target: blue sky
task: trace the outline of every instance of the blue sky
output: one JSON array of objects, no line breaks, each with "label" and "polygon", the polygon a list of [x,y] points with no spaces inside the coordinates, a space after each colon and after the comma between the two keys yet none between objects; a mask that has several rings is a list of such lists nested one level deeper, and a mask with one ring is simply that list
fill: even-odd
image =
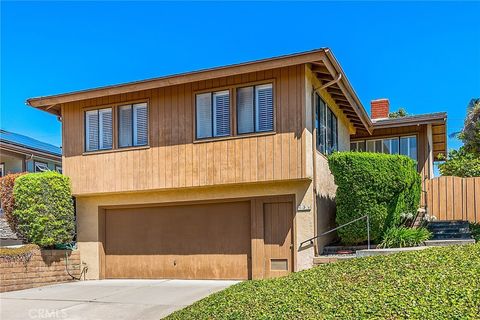
[{"label": "blue sky", "polygon": [[[367,110],[371,99],[389,97],[393,111],[402,106],[414,114],[442,111],[448,111],[448,132],[458,131],[462,126],[466,105],[471,98],[480,96],[480,25],[478,21],[480,2],[453,3],[385,2],[305,2],[299,3],[277,2],[249,3],[97,2],[1,2],[1,128],[29,135],[35,138],[58,145],[62,142],[60,124],[54,116],[25,106],[24,101],[30,97],[60,93],[269,57],[323,47],[331,48]],[[450,138],[448,146],[457,148],[461,143]]]}]

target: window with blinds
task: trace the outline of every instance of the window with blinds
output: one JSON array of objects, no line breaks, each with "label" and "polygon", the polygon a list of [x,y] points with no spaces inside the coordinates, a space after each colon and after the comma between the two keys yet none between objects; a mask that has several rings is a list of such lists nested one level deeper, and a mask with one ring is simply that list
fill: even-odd
[{"label": "window with blinds", "polygon": [[266,132],[274,130],[274,120],[273,97],[273,88],[272,84],[264,84],[255,86],[245,87],[237,89],[237,130],[238,134],[242,134],[258,132]]},{"label": "window with blinds", "polygon": [[113,133],[112,108],[103,108],[105,109],[91,110],[85,112],[85,150],[88,151],[107,150],[112,148],[113,144]]},{"label": "window with blinds", "polygon": [[148,144],[148,110],[147,103],[138,103],[136,104],[123,105],[118,107],[118,146],[121,147],[144,146]]},{"label": "window with blinds", "polygon": [[338,150],[338,119],[328,106],[318,94],[315,94],[316,111],[315,120],[316,125],[315,126],[317,131],[316,136],[317,140],[316,145],[318,151],[324,154],[330,154]]},{"label": "window with blinds", "polygon": [[381,139],[376,139],[357,141],[351,141],[351,151],[362,151],[382,153],[391,154],[399,154],[408,156],[413,159],[417,161],[417,140],[416,136],[408,136],[404,137],[393,137]]},{"label": "window with blinds", "polygon": [[198,94],[196,96],[196,138],[199,139],[218,137],[230,136],[231,132],[230,109],[230,93],[228,89],[223,91],[213,92]]}]

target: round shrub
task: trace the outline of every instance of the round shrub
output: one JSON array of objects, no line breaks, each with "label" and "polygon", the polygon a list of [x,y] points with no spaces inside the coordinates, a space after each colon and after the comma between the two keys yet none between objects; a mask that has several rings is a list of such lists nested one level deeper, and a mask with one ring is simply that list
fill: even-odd
[{"label": "round shrub", "polygon": [[[329,166],[337,185],[336,200],[337,211],[336,216],[336,221],[339,226],[367,214],[370,219],[370,235],[372,241],[380,241],[383,234],[388,228],[399,225],[403,213],[415,213],[419,204],[421,188],[421,178],[417,171],[415,161],[405,156],[360,152],[339,152],[329,156]],[[359,221],[338,230],[338,234],[345,244],[355,244],[365,242],[367,238],[366,221]]]},{"label": "round shrub", "polygon": [[14,205],[15,204],[13,192],[15,181],[19,176],[26,174],[25,172],[21,173],[16,173],[8,174],[0,178],[0,195],[1,203],[5,218],[12,231],[17,232],[17,222],[15,216],[13,215]]},{"label": "round shrub", "polygon": [[69,178],[53,171],[38,173],[30,173],[17,178],[14,188],[15,205],[14,214],[18,222],[18,231],[27,242],[36,244],[42,247],[48,247],[58,244],[72,242],[74,235],[74,211]]}]

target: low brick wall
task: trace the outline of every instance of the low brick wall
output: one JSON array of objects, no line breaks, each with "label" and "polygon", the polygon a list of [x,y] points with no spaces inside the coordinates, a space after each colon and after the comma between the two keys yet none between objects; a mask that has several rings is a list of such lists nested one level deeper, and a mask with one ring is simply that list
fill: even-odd
[{"label": "low brick wall", "polygon": [[78,279],[80,275],[80,255],[78,250],[73,251],[65,250],[41,250],[37,249],[32,251],[31,257],[19,257],[14,260],[4,257],[0,257],[0,292],[12,291],[36,287],[62,282],[73,281],[72,277],[67,272],[65,254],[68,256],[68,271]]}]

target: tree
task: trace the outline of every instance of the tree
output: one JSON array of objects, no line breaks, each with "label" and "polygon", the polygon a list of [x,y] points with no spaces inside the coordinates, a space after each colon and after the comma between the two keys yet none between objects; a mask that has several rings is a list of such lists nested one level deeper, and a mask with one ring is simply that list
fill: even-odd
[{"label": "tree", "polygon": [[389,118],[397,118],[404,117],[408,116],[408,114],[405,109],[401,107],[397,111],[389,113]]},{"label": "tree", "polygon": [[442,175],[448,175],[464,177],[475,177],[480,176],[480,98],[476,98],[471,100],[467,108],[467,114],[464,122],[464,126],[461,132],[454,133],[453,135],[461,140],[464,145],[457,150],[451,150],[445,162],[439,165],[439,169]]}]

